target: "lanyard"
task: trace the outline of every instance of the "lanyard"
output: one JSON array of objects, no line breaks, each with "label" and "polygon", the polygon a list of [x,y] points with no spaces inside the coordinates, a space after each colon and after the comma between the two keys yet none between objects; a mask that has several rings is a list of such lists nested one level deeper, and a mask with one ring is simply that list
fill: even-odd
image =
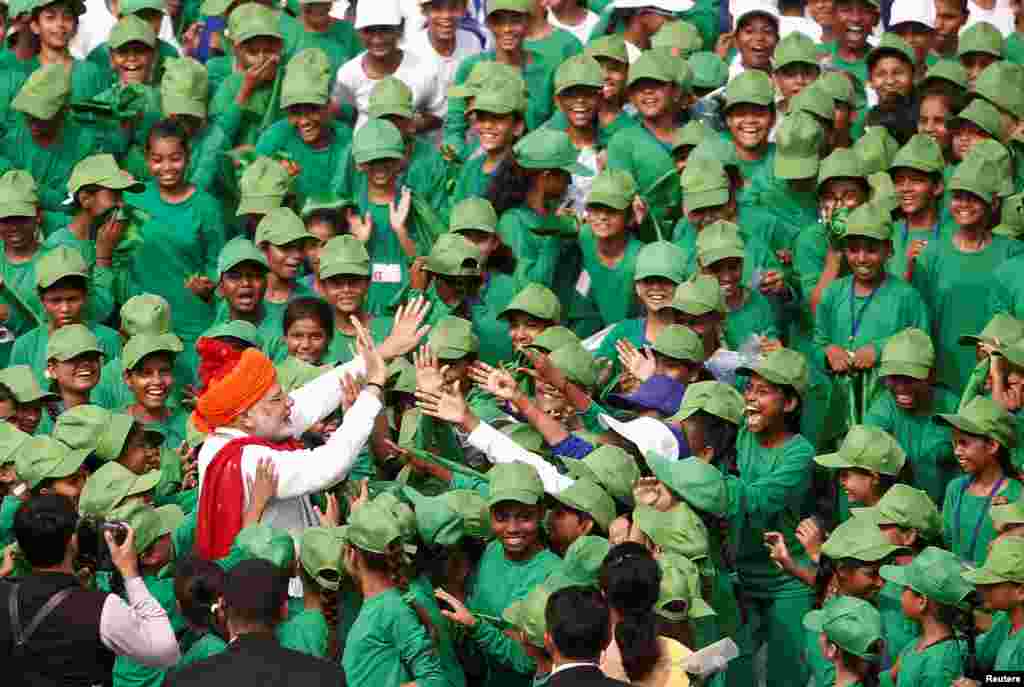
[{"label": "lanyard", "polygon": [[[908,225],[905,221],[902,226],[902,237],[904,246],[908,245],[909,235],[910,234]],[[936,242],[939,238],[940,226],[937,220],[932,230],[933,238]]]},{"label": "lanyard", "polygon": [[[988,513],[991,502],[996,494],[1005,482],[1006,478],[1002,477],[994,486],[987,497],[985,506],[981,512],[974,527],[970,541],[970,545],[966,557],[968,561],[973,561],[978,537],[980,530],[985,518]],[[969,483],[965,482],[960,489],[954,519],[954,531],[958,536],[961,531],[960,527],[962,502]]]},{"label": "lanyard", "polygon": [[855,280],[851,277],[850,296],[851,326],[850,344],[852,345],[863,321],[864,316],[872,301],[875,295],[880,289],[882,284],[872,290],[868,296],[865,304],[860,309],[857,313],[856,306]]}]

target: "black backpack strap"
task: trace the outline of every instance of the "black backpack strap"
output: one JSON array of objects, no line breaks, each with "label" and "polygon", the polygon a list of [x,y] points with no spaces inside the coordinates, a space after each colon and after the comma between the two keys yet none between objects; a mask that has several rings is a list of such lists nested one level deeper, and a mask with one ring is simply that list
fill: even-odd
[{"label": "black backpack strap", "polygon": [[43,621],[72,593],[73,587],[66,588],[52,595],[39,611],[35,614],[23,631],[20,622],[18,603],[18,593],[19,585],[14,585],[8,598],[14,644],[16,650],[24,647]]}]

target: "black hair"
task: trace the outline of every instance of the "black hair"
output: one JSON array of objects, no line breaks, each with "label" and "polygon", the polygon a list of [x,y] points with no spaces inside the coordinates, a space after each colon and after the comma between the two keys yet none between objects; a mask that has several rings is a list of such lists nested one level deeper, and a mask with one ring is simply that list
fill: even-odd
[{"label": "black hair", "polygon": [[78,515],[71,500],[62,495],[54,494],[34,495],[30,500],[19,507],[15,514],[13,528],[16,540],[22,553],[32,567],[49,567],[59,565],[64,559],[72,536],[75,532],[78,522]]},{"label": "black hair", "polygon": [[713,462],[723,473],[738,475],[736,441],[738,436],[739,428],[736,424],[703,410],[699,410],[687,419],[699,422],[707,445],[714,451]]},{"label": "black hair", "polygon": [[516,162],[513,156],[509,156],[500,163],[490,182],[486,195],[492,204],[499,219],[506,210],[516,207],[525,206],[531,177],[531,173]]},{"label": "black hair", "polygon": [[[879,661],[864,658],[847,651],[836,645],[840,652],[842,662],[859,676],[858,684],[862,687],[879,687],[881,666]],[[868,647],[869,652],[880,655],[884,644],[884,640],[877,640]]]},{"label": "black hair", "polygon": [[792,412],[786,412],[784,417],[786,430],[793,434],[801,434],[801,429],[803,405],[803,400],[800,394],[796,391],[794,387],[787,385],[779,385],[787,402],[791,399],[796,400],[796,405]]},{"label": "black hair", "polygon": [[552,593],[547,602],[545,610],[545,622],[547,630],[555,647],[564,658],[576,661],[597,661],[610,641],[610,615],[608,607],[603,598],[596,590],[579,586],[570,586]]},{"label": "black hair", "polygon": [[345,226],[343,213],[345,209],[320,208],[310,212],[305,218],[305,224],[308,225],[315,222],[330,224],[333,228],[335,236],[343,232]]},{"label": "black hair", "polygon": [[288,304],[283,317],[283,334],[286,335],[293,324],[304,319],[310,319],[316,321],[324,329],[326,336],[326,347],[329,347],[333,339],[335,327],[332,307],[320,298],[312,297],[303,297],[292,300]]},{"label": "black hair", "polygon": [[614,636],[622,657],[623,667],[631,682],[641,680],[650,673],[659,658],[658,633],[658,619],[653,609],[660,595],[661,570],[651,553],[643,545],[633,542],[626,542],[612,548],[602,564],[600,572],[600,586],[610,606],[622,614],[622,621],[615,626]]},{"label": "black hair", "polygon": [[132,374],[142,366],[148,360],[159,357],[166,358],[173,369],[173,367],[176,356],[174,352],[167,350],[158,350],[145,355],[137,361],[133,367],[129,368],[125,368],[125,372]]},{"label": "black hair", "polygon": [[175,119],[166,118],[156,122],[151,128],[146,139],[146,150],[149,151],[155,141],[163,139],[174,139],[178,140],[186,154],[186,157],[190,156],[191,150],[188,135],[183,125]]},{"label": "black hair", "polygon": [[287,601],[289,578],[280,568],[267,560],[259,559],[249,559],[241,562],[228,573],[225,581],[224,594],[227,615],[231,618],[270,628],[280,623],[282,606]]},{"label": "black hair", "polygon": [[1000,443],[998,452],[996,456],[1003,473],[1006,477],[1013,477],[1019,472],[1018,468],[1014,466],[1011,456],[1011,452],[1009,448]]},{"label": "black hair", "polygon": [[70,288],[79,290],[88,295],[89,290],[87,278],[79,275],[68,275],[62,277],[52,284],[46,287],[39,287],[38,291],[41,297],[45,295],[50,290],[62,288]]},{"label": "black hair", "polygon": [[917,133],[918,107],[917,101],[913,94],[901,98],[896,102],[880,105],[870,109],[865,117],[865,126],[883,126],[902,147],[913,135]]},{"label": "black hair", "polygon": [[221,567],[214,562],[190,555],[176,562],[175,568],[174,591],[184,617],[192,626],[198,629],[212,630],[216,624],[214,607],[224,592],[227,575]]},{"label": "black hair", "polygon": [[[368,551],[353,546],[369,570],[387,575],[395,586],[404,595],[408,591],[409,579],[409,569],[404,560],[404,553],[400,545],[392,544],[386,553],[380,553]],[[438,639],[438,632],[427,611],[420,603],[409,598],[405,600],[427,632],[436,646]]]},{"label": "black hair", "polygon": [[926,98],[941,98],[945,100],[947,109],[954,116],[965,107],[967,100],[967,94],[960,86],[944,79],[935,78],[918,88],[918,96],[915,103],[915,119],[919,117],[921,105]]},{"label": "black hair", "polygon": [[9,402],[13,403],[17,406],[18,402],[14,392],[6,385],[0,382],[0,403],[5,403]]}]

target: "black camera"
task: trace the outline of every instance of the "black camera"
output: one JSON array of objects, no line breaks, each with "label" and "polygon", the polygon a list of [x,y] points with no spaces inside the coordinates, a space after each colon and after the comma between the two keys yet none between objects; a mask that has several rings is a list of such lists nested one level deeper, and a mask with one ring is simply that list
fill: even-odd
[{"label": "black camera", "polygon": [[105,538],[105,532],[111,532],[115,543],[119,545],[123,544],[127,536],[129,525],[124,521],[87,517],[80,520],[77,530],[79,546],[79,558],[81,562],[97,571],[113,571],[114,567],[110,550]]}]

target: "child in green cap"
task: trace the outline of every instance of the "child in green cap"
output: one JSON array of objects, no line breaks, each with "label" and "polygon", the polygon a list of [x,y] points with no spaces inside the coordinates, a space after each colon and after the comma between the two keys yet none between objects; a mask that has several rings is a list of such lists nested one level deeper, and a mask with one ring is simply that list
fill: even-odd
[{"label": "child in green cap", "polygon": [[835,42],[822,46],[827,55],[827,61],[831,66],[850,73],[858,80],[861,88],[868,83],[869,77],[866,57],[871,49],[867,40],[880,20],[880,10],[878,0],[835,0],[833,31]]},{"label": "child in green cap", "polygon": [[479,140],[479,150],[460,166],[452,195],[452,206],[472,196],[486,196],[499,168],[512,153],[512,148],[526,130],[523,116],[526,105],[525,96],[505,89],[489,88],[476,95],[468,111],[472,118],[471,128]]},{"label": "child in green cap", "polygon": [[159,428],[164,436],[163,446],[172,449],[178,449],[185,440],[188,412],[179,405],[169,404],[172,390],[175,386],[175,359],[183,350],[182,342],[174,334],[167,333],[159,335],[139,334],[127,341],[121,355],[124,381],[135,401],[122,410],[146,426]]},{"label": "child in green cap", "polygon": [[[627,103],[626,85],[629,65],[625,40],[621,34],[609,34],[595,39],[586,44],[584,54],[596,59],[601,66],[604,77],[598,104],[598,120],[601,129],[609,140],[619,129],[638,124],[635,116],[623,108]],[[560,113],[556,113],[549,124],[559,121]]]},{"label": "child in green cap", "polygon": [[16,459],[15,470],[20,480],[26,482],[32,496],[55,494],[66,497],[71,500],[77,511],[77,504],[88,475],[88,471],[84,464],[89,452],[88,450],[73,450],[50,436],[39,436],[28,439],[22,446],[23,450]]},{"label": "child in green cap", "polygon": [[427,323],[432,325],[443,317],[454,316],[469,319],[469,304],[476,298],[483,281],[481,268],[482,256],[476,245],[457,233],[450,232],[441,235],[432,247],[429,255],[424,258],[417,258],[411,269],[410,289],[406,297],[422,296],[432,304]]},{"label": "child in green cap", "polygon": [[[1021,572],[1024,561],[1024,538],[1009,535],[994,542],[982,567],[961,573],[966,581],[976,586],[983,607],[995,613],[992,629],[978,637],[978,659],[983,669],[998,671],[1020,671],[1024,665],[1024,650],[1021,645],[1021,629],[1024,624],[1024,576]],[[956,683],[960,687],[974,687],[980,683],[962,679]]]},{"label": "child in green cap", "polygon": [[196,187],[208,191],[212,189],[220,169],[220,155],[230,144],[226,132],[208,119],[207,104],[209,89],[209,78],[203,65],[191,58],[170,58],[164,64],[164,75],[160,82],[160,94],[162,113],[164,117],[178,121],[189,137],[190,152],[186,176]]},{"label": "child in green cap", "polygon": [[58,402],[49,409],[52,419],[76,406],[88,403],[91,391],[98,384],[100,369],[103,363],[103,351],[97,338],[86,326],[79,324],[69,324],[54,331],[47,342],[46,353],[47,362],[45,375],[50,382],[50,388],[59,398]]},{"label": "child in green cap", "polygon": [[989,543],[996,536],[989,509],[991,505],[1013,502],[1021,498],[1022,486],[1010,458],[1010,453],[1017,441],[1013,420],[1004,408],[990,398],[978,397],[971,401],[956,414],[935,415],[935,422],[952,426],[952,441],[954,453],[964,475],[950,482],[947,488],[942,508],[943,516],[943,538],[950,550],[964,560],[978,565],[982,563]]},{"label": "child in green cap", "polygon": [[263,300],[267,315],[280,321],[288,302],[293,298],[313,295],[298,278],[309,246],[317,239],[307,231],[303,222],[293,211],[287,208],[277,208],[268,213],[257,226],[254,242],[266,258],[269,269],[267,276],[267,290]]},{"label": "child in green cap", "polygon": [[726,102],[723,111],[726,123],[735,151],[736,160],[745,183],[745,193],[749,194],[768,185],[774,166],[775,145],[769,139],[776,122],[775,90],[770,77],[763,72],[755,70],[748,70],[731,80],[726,88],[725,95]]},{"label": "child in green cap", "polygon": [[772,78],[782,99],[780,109],[784,112],[788,112],[788,102],[819,77],[820,69],[817,60],[815,43],[811,38],[801,32],[793,32],[783,38],[775,47],[772,59]]},{"label": "child in green cap", "polygon": [[877,95],[878,101],[875,106],[864,110],[853,124],[850,134],[855,141],[862,136],[866,127],[876,125],[886,126],[901,143],[906,141],[916,123],[909,118],[908,114],[914,87],[914,77],[916,65],[915,53],[909,44],[894,33],[886,32],[877,44],[867,55],[868,84]]},{"label": "child in green cap", "polygon": [[283,340],[287,347],[289,357],[314,366],[321,365],[332,343],[334,331],[334,315],[332,307],[323,299],[311,297],[301,297],[289,302],[283,315]]},{"label": "child in green cap", "polygon": [[77,59],[71,54],[70,45],[77,32],[80,17],[85,13],[85,4],[76,0],[56,0],[52,2],[43,0],[30,3],[31,15],[28,26],[36,40],[34,58],[35,66],[63,65],[71,74],[71,92],[74,100],[84,100],[95,96],[106,87],[108,78],[105,71],[92,62]]},{"label": "child in green cap", "polygon": [[296,55],[307,49],[318,49],[324,52],[328,58],[330,74],[336,74],[340,67],[360,53],[365,48],[351,21],[330,16],[331,3],[320,0],[299,0],[298,22],[303,30],[294,32],[293,40],[289,51],[291,55]]},{"label": "child in green cap", "polygon": [[112,70],[120,76],[123,69],[117,62],[136,61],[144,61],[147,69],[134,68],[128,71],[143,72],[146,77],[136,83],[159,83],[164,71],[164,61],[179,57],[179,52],[176,47],[159,37],[164,17],[168,15],[165,5],[157,0],[127,0],[119,3],[118,24],[128,19],[138,20],[137,27],[133,27],[133,33],[142,36],[140,30],[144,25],[152,33],[153,41],[145,44],[149,49],[148,54],[141,51],[142,44],[121,43],[115,39],[113,30],[107,41],[98,45],[90,51],[86,59],[108,73]]},{"label": "child in green cap", "polygon": [[993,63],[1003,60],[1005,48],[1004,39],[998,28],[987,21],[977,21],[963,31],[958,40],[957,55],[960,62],[967,72],[969,85],[972,89],[975,82],[982,71]]},{"label": "child in green cap", "polygon": [[340,235],[347,226],[346,208],[352,205],[351,200],[342,198],[333,193],[327,193],[308,197],[300,213],[308,232],[314,236],[316,240],[311,242],[306,255],[306,261],[309,273],[300,281],[320,298],[324,297],[323,285],[319,277],[319,267],[322,251],[330,239]]},{"label": "child in green cap", "polygon": [[924,133],[918,133],[896,155],[889,170],[900,199],[901,219],[895,223],[892,240],[893,254],[889,261],[889,271],[905,280],[912,272],[911,265],[930,240],[938,240],[942,231],[953,231],[948,222],[943,222],[941,200],[944,187],[943,175],[945,164],[941,144],[933,137]]},{"label": "child in green cap", "polygon": [[962,162],[972,148],[978,143],[985,140],[1000,140],[1003,136],[1004,129],[1000,114],[996,107],[987,101],[980,99],[975,99],[955,116],[949,119],[948,128],[951,134],[951,159],[957,163]]},{"label": "child in green cap", "polygon": [[27,365],[13,365],[0,370],[0,383],[11,392],[14,402],[14,412],[7,420],[25,434],[34,435],[42,426],[42,434],[47,434],[52,425],[49,415],[44,413],[45,406],[57,399],[56,394],[42,389],[32,368]]},{"label": "child in green cap", "polygon": [[881,621],[878,611],[866,601],[846,596],[836,596],[818,610],[809,612],[803,619],[803,624],[810,632],[814,632],[823,656],[833,667],[834,680],[831,684],[838,686],[868,685],[877,684],[879,668],[877,662],[883,646]]}]

